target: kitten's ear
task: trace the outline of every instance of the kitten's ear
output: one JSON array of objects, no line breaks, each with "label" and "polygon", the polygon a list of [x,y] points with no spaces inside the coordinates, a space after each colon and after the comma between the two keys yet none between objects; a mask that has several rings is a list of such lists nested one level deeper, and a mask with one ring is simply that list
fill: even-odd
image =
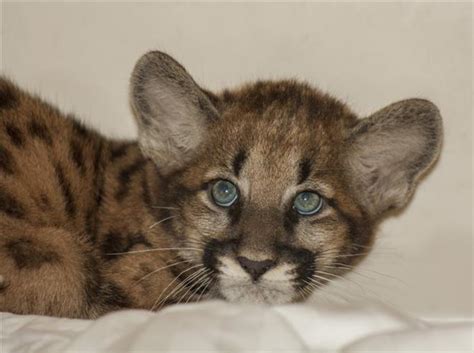
[{"label": "kitten's ear", "polygon": [[154,51],[146,54],[140,58],[135,67],[131,79],[131,101],[138,123],[138,140],[143,153],[155,161],[161,173],[167,174],[182,167],[192,158],[193,154],[205,137],[208,124],[218,118],[218,112],[210,100],[208,95],[198,86],[184,68],[176,61],[167,54],[158,51]]},{"label": "kitten's ear", "polygon": [[400,208],[406,204],[414,190],[420,176],[429,168],[439,155],[442,137],[442,123],[439,111],[433,103],[420,99],[409,99],[392,104],[360,121],[351,132],[348,146],[349,152],[347,161],[355,189],[371,216],[378,217],[388,210]]}]

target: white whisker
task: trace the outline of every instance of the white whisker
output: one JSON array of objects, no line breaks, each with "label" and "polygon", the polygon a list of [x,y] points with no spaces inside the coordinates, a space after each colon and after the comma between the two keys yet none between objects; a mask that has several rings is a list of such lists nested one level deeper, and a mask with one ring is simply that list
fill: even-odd
[{"label": "white whisker", "polygon": [[211,283],[213,283],[214,279],[214,278],[211,277],[208,282],[203,289],[200,294],[197,300],[197,302],[199,302],[204,294]]},{"label": "white whisker", "polygon": [[[187,304],[191,299],[192,298],[198,293],[199,293],[199,290],[205,285],[207,286],[209,283],[210,282],[213,280],[212,277],[211,278],[208,272],[206,275],[206,277],[201,283],[197,289],[189,296],[185,303]],[[199,300],[201,298],[198,298],[198,302]],[[201,294],[202,296],[202,291]]]},{"label": "white whisker", "polygon": [[175,210],[179,210],[179,208],[175,207],[158,206],[151,206],[152,208],[159,209]]},{"label": "white whisker", "polygon": [[162,291],[160,295],[157,299],[153,305],[151,309],[153,311],[155,307],[160,300],[163,295],[166,291],[172,284],[178,280],[181,275],[197,267],[203,267],[203,265],[199,264],[190,267],[178,274]]},{"label": "white whisker", "polygon": [[177,216],[169,216],[154,223],[148,228],[151,229],[156,226],[168,220],[175,218]]},{"label": "white whisker", "polygon": [[[192,283],[195,278],[201,276],[202,272],[206,270],[205,268],[201,268],[181,282],[165,297],[161,300],[160,301],[157,306],[157,309],[161,308],[166,302],[166,300],[172,296],[174,293],[174,295],[178,295],[181,291],[185,289],[187,284],[190,282]],[[179,276],[178,274],[177,279]]]},{"label": "white whisker", "polygon": [[[178,303],[182,303],[181,302],[195,286],[201,284],[203,280],[207,280],[207,276],[210,271],[210,269],[207,269],[204,271],[192,281],[191,282],[192,284],[188,289],[178,301]],[[190,299],[192,296],[193,291],[189,297],[188,299]]]},{"label": "white whisker", "polygon": [[172,251],[187,250],[202,251],[202,249],[196,248],[155,248],[153,249],[148,249],[132,251],[125,252],[111,253],[107,253],[104,255],[111,255],[109,256],[119,255],[134,254],[139,253],[143,253],[157,251]]},{"label": "white whisker", "polygon": [[135,284],[136,285],[148,277],[161,271],[178,265],[183,263],[187,263],[191,261],[189,260],[183,260],[185,261],[180,261],[157,269],[147,274],[138,280]]}]

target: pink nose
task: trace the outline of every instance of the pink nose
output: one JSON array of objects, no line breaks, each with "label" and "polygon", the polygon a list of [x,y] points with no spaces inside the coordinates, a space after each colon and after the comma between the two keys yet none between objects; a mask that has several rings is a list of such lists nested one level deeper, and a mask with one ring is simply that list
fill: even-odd
[{"label": "pink nose", "polygon": [[251,260],[245,257],[239,256],[237,259],[243,269],[250,274],[255,281],[276,264],[274,260],[269,260],[257,261]]}]

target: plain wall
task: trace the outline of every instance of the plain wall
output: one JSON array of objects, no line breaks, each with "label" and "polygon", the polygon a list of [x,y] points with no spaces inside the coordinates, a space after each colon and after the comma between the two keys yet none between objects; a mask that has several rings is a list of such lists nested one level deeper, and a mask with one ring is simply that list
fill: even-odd
[{"label": "plain wall", "polygon": [[426,97],[438,105],[444,118],[445,138],[441,158],[431,174],[423,181],[406,211],[384,223],[379,232],[379,241],[373,254],[350,279],[333,285],[333,291],[344,297],[370,297],[423,317],[466,317],[472,315],[472,66],[472,4],[387,3],[219,4],[111,3],[9,3],[3,3],[2,24],[2,70],[22,86],[40,94],[66,111],[72,111],[110,137],[133,137],[137,134],[128,103],[128,79],[134,64],[140,55],[151,49],[165,50],[183,63],[201,85],[215,90],[260,78],[297,78],[306,80],[344,100],[358,113],[365,116],[390,103],[408,97]]}]

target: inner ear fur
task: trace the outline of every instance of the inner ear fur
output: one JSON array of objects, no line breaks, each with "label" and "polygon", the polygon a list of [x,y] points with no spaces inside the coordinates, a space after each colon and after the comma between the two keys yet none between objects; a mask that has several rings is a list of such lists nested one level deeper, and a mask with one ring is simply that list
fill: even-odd
[{"label": "inner ear fur", "polygon": [[195,152],[205,138],[208,125],[218,118],[218,112],[206,93],[199,87],[183,66],[167,54],[157,51],[152,51],[141,57],[135,66],[130,80],[130,99],[138,124],[138,138],[139,144],[144,154],[154,160],[162,174],[166,175],[184,166],[193,156]]},{"label": "inner ear fur", "polygon": [[429,101],[422,99],[408,99],[390,105],[378,111],[369,117],[361,120],[350,132],[347,146],[348,150],[347,161],[351,181],[356,193],[370,215],[377,218],[389,210],[401,208],[408,202],[420,178],[430,167],[438,157],[440,150],[442,138],[442,122],[440,113],[437,107]]}]

